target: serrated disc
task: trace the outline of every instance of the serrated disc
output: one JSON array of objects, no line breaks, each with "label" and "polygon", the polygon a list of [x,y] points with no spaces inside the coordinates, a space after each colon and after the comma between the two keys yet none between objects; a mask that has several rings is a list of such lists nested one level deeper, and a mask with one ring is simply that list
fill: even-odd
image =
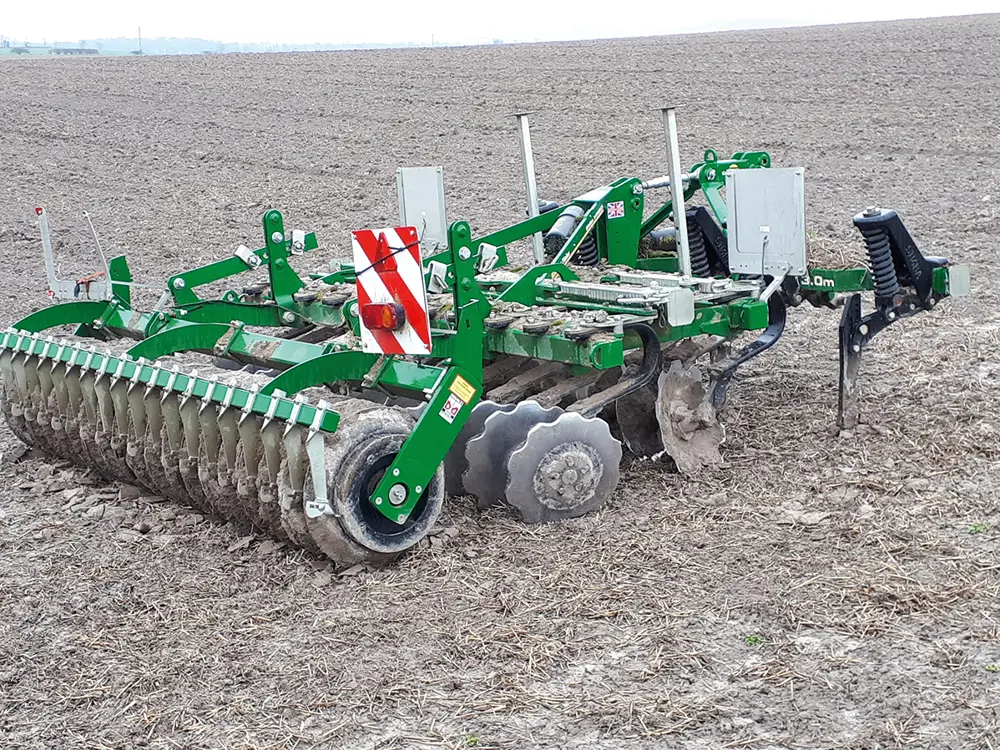
[{"label": "serrated disc", "polygon": [[607,423],[598,418],[586,418],[576,413],[565,413],[553,422],[534,425],[528,432],[523,443],[511,453],[507,463],[506,501],[520,512],[527,523],[542,523],[576,517],[598,509],[608,500],[618,483],[622,453],[621,443],[612,436]]},{"label": "serrated disc", "polygon": [[501,503],[504,498],[504,489],[507,483],[507,459],[513,449],[522,443],[533,425],[555,421],[564,411],[558,407],[544,408],[534,401],[522,401],[510,412],[497,411],[487,417],[481,434],[468,442],[465,454],[468,466],[463,476],[463,484],[466,491],[477,497],[477,507],[484,509]]},{"label": "serrated disc", "polygon": [[509,412],[515,409],[516,404],[500,404],[489,400],[480,402],[475,406],[444,460],[446,493],[454,497],[468,492],[464,484],[463,476],[469,465],[465,455],[467,443],[482,433],[486,419],[495,412]]}]

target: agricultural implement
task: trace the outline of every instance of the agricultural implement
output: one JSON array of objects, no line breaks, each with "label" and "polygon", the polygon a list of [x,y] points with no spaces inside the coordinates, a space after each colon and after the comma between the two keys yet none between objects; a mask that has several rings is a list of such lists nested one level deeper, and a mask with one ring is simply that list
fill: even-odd
[{"label": "agricultural implement", "polygon": [[[352,259],[303,276],[293,268],[319,246],[315,234],[287,229],[278,210],[264,214],[262,248],[239,247],[229,258],[169,277],[159,302],[145,312],[132,306],[134,285],[124,256],[103,261],[100,273],[70,284],[55,277],[46,213],[38,209],[54,304],[30,315],[0,335],[3,415],[18,438],[33,446],[222,518],[253,526],[343,565],[386,562],[428,534],[447,494],[474,496],[478,507],[508,506],[530,524],[575,517],[602,507],[617,486],[623,448],[693,474],[718,461],[724,433],[717,416],[738,368],[779,341],[791,306],[841,306],[839,424],[847,429],[859,420],[854,388],[863,349],[881,329],[969,290],[968,269],[922,255],[895,211],[871,208],[853,217],[868,254],[869,266],[847,270],[810,267],[806,258],[803,169],[774,167],[765,152],[739,152],[724,160],[711,150],[687,172],[681,172],[673,110],[663,110],[670,174],[648,180],[625,176],[564,203],[538,201],[527,120],[519,114],[529,217],[501,230],[477,237],[465,221],[446,223],[440,168],[399,169],[400,227],[353,232]],[[219,296],[198,293],[239,276],[238,287]],[[513,262],[520,242],[531,245],[532,263]],[[862,315],[861,295],[874,295],[872,311]],[[659,190],[669,197],[659,204],[648,199]]]}]

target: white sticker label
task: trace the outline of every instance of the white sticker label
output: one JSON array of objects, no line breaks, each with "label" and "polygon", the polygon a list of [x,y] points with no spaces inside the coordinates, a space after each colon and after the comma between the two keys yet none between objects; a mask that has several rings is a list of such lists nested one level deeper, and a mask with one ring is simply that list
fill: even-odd
[{"label": "white sticker label", "polygon": [[439,413],[442,418],[449,423],[452,423],[465,404],[460,397],[453,393],[450,395]]},{"label": "white sticker label", "polygon": [[607,202],[607,219],[623,218],[625,214],[625,206],[624,201]]}]

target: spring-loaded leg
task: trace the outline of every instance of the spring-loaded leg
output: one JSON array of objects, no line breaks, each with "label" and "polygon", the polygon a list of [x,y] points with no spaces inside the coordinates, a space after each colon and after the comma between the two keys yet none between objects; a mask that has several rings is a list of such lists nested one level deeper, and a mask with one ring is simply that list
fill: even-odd
[{"label": "spring-loaded leg", "polygon": [[855,392],[856,380],[859,373],[861,362],[862,341],[858,334],[862,325],[861,302],[861,294],[854,294],[849,297],[844,307],[839,329],[840,367],[838,412],[837,425],[840,430],[850,430],[857,426],[859,419],[859,409]]}]

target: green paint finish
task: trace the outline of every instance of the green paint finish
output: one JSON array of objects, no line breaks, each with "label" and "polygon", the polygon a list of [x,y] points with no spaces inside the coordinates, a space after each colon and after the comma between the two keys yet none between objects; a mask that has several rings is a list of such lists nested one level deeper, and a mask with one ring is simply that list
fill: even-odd
[{"label": "green paint finish", "polygon": [[750,330],[759,330],[767,327],[769,319],[768,303],[753,299],[745,299],[733,302],[729,304],[730,325],[735,329]]},{"label": "green paint finish", "polygon": [[126,307],[131,307],[131,288],[128,283],[134,281],[124,254],[111,259],[108,264],[108,273],[112,291],[113,297]]},{"label": "green paint finish", "polygon": [[184,351],[197,351],[211,353],[221,337],[230,330],[230,326],[218,323],[200,323],[167,328],[150,336],[129,349],[126,355],[133,359],[141,358],[152,361],[164,356]]},{"label": "green paint finish", "polygon": [[675,273],[679,272],[679,263],[676,255],[652,256],[644,258],[638,258],[636,264],[636,269],[669,273]]},{"label": "green paint finish", "polygon": [[833,269],[815,268],[809,268],[801,284],[801,289],[808,291],[829,292],[833,293],[842,292],[869,291],[874,288],[870,271],[866,268]]},{"label": "green paint finish", "polygon": [[107,310],[116,308],[115,303],[108,301],[72,301],[58,304],[43,308],[23,318],[11,327],[17,330],[36,332],[64,325],[75,325],[90,324],[103,318]]},{"label": "green paint finish", "polygon": [[597,369],[605,369],[621,365],[623,361],[621,336],[616,334],[598,334],[582,341],[576,341],[560,336],[528,334],[518,330],[504,329],[502,330],[488,330],[487,335],[488,349],[494,353],[501,353],[585,366]]},{"label": "green paint finish", "polygon": [[579,276],[567,266],[560,263],[534,266],[522,274],[518,280],[502,292],[496,299],[497,301],[514,302],[530,306],[534,304],[538,296],[536,285],[537,280],[544,277],[552,278],[557,277],[565,281],[574,281],[579,280]]},{"label": "green paint finish", "polygon": [[645,202],[640,179],[623,179],[615,182],[604,201],[605,210],[598,237],[601,257],[612,265],[623,264],[635,267]]},{"label": "green paint finish", "polygon": [[282,215],[276,210],[266,212],[262,220],[267,251],[267,266],[270,282],[270,294],[278,306],[289,309],[294,306],[293,295],[304,287],[304,283],[287,262],[290,255],[290,240],[286,238]]},{"label": "green paint finish", "polygon": [[[279,390],[291,395],[310,387],[345,381],[361,382],[366,381],[380,360],[379,355],[350,350],[327,353],[299,363],[279,374],[262,389],[260,393],[270,393]],[[377,374],[377,384],[390,388],[415,392],[417,397],[433,390],[439,383],[443,373],[443,368],[392,358],[381,361],[383,365]]]},{"label": "green paint finish", "polygon": [[[481,378],[458,366],[451,366],[448,370],[423,412],[416,425],[373,492],[371,500],[375,508],[392,521],[399,522],[400,517],[407,517],[416,505],[422,493],[433,477],[482,394]],[[406,488],[406,499],[400,506],[393,506],[388,501],[390,488],[398,484]],[[455,414],[452,405],[459,409]]]},{"label": "green paint finish", "polygon": [[[93,372],[99,377],[109,376],[116,380],[126,380],[138,387],[151,386],[211,404],[228,403],[229,407],[308,427],[313,426],[327,432],[335,432],[340,416],[333,410],[321,410],[307,404],[299,404],[277,395],[266,395],[177,372],[143,362],[139,362],[43,340],[36,337],[7,332],[0,339],[0,348],[29,354],[40,358]],[[317,412],[321,417],[316,422]]]},{"label": "green paint finish", "polygon": [[[263,218],[266,246],[253,252],[261,261],[261,267],[268,271],[273,293],[290,302],[292,294],[302,288],[303,283],[288,263],[291,241],[284,233],[283,221],[280,212],[268,211]],[[167,287],[178,305],[192,304],[201,301],[193,289],[252,270],[243,260],[235,256],[172,276],[168,279]],[[307,252],[318,248],[315,233],[306,233],[302,251]],[[280,232],[282,239],[276,242],[273,236],[275,231]]]}]

